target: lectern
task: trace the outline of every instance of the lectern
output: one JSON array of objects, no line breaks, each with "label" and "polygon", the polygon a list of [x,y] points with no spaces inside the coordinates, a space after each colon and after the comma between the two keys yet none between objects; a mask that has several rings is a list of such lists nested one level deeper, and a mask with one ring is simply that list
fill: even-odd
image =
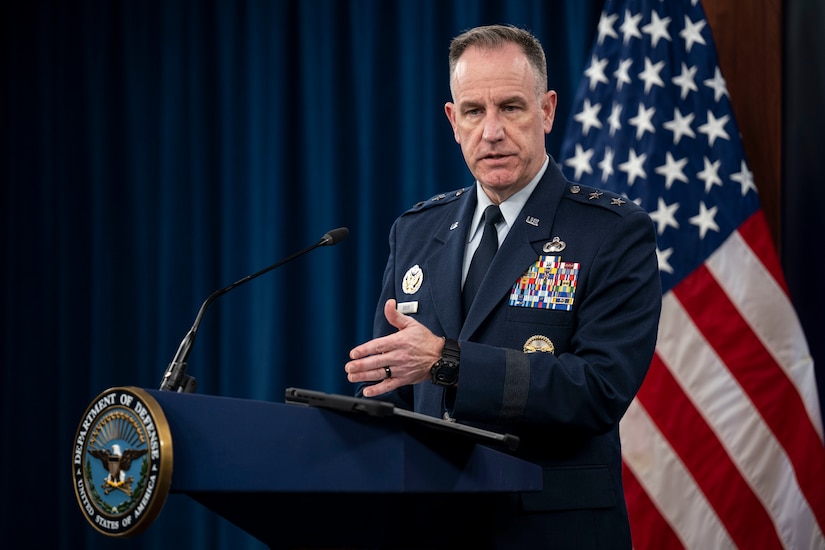
[{"label": "lectern", "polygon": [[123,387],[106,390],[91,402],[79,424],[72,453],[72,470],[77,501],[88,522],[98,531],[112,537],[129,537],[147,528],[160,512],[169,492],[184,493],[273,548],[426,548],[454,544],[464,548],[472,538],[481,543],[497,516],[496,510],[517,492],[539,491],[543,486],[540,468],[494,447],[511,447],[517,438],[452,423],[397,409],[388,403],[293,388],[287,389],[289,404]]},{"label": "lectern", "polygon": [[496,500],[514,492],[541,490],[541,468],[457,432],[435,429],[409,418],[369,416],[291,404],[148,390],[163,410],[170,428],[174,459],[171,492],[184,493],[273,548],[366,547],[425,547],[460,537],[462,530],[479,530],[494,513]]}]

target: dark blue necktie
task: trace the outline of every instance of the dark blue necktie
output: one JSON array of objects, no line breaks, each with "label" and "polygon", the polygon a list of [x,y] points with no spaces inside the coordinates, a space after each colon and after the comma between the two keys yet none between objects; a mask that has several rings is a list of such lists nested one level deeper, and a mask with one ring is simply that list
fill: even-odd
[{"label": "dark blue necktie", "polygon": [[466,317],[483,279],[498,249],[498,237],[495,225],[503,218],[498,205],[490,205],[485,210],[482,218],[484,225],[482,239],[472,258],[463,289],[462,296],[464,316]]}]

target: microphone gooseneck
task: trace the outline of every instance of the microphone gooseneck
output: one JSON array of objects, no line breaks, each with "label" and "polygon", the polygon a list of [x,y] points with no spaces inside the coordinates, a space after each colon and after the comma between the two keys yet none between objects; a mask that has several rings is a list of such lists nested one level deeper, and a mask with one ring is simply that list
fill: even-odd
[{"label": "microphone gooseneck", "polygon": [[173,360],[168,366],[161,381],[160,390],[190,393],[195,390],[196,382],[194,378],[186,374],[187,360],[192,348],[199,327],[206,308],[216,299],[227,292],[282,265],[291,261],[321,246],[330,246],[340,243],[349,233],[348,227],[340,227],[325,233],[321,239],[313,245],[293,254],[286,258],[261,270],[235,282],[228,286],[214,292],[204,301],[199,310],[192,327],[181,342]]}]

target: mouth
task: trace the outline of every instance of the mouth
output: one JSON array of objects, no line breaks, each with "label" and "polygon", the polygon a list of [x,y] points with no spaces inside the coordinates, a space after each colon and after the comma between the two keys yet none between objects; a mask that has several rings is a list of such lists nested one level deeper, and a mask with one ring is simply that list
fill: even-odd
[{"label": "mouth", "polygon": [[507,154],[488,154],[488,155],[481,156],[479,160],[484,161],[496,161],[508,158],[511,156]]}]

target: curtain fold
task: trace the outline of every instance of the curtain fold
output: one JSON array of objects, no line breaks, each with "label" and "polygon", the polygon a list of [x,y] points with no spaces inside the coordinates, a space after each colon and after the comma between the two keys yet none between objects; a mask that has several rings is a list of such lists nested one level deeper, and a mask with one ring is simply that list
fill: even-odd
[{"label": "curtain fold", "polygon": [[[53,548],[259,548],[259,543],[183,496],[174,494],[150,530],[128,541],[107,539],[85,524],[68,477],[68,454],[81,415],[93,397],[113,385],[155,388],[202,303],[211,293],[312,244],[333,227],[348,226],[352,235],[336,247],[323,247],[219,298],[206,312],[186,371],[197,378],[200,393],[280,402],[288,385],[350,394],[342,368],[350,349],[370,336],[392,220],[421,199],[472,183],[442,108],[449,97],[447,55],[450,38],[473,25],[504,22],[531,28],[547,47],[551,84],[561,95],[556,128],[547,141],[552,154],[558,151],[565,121],[597,24],[602,1],[368,0],[103,2],[18,0],[3,6],[3,270],[2,465],[4,497],[0,503],[0,531]],[[48,484],[32,485],[38,474],[47,473]]]}]

